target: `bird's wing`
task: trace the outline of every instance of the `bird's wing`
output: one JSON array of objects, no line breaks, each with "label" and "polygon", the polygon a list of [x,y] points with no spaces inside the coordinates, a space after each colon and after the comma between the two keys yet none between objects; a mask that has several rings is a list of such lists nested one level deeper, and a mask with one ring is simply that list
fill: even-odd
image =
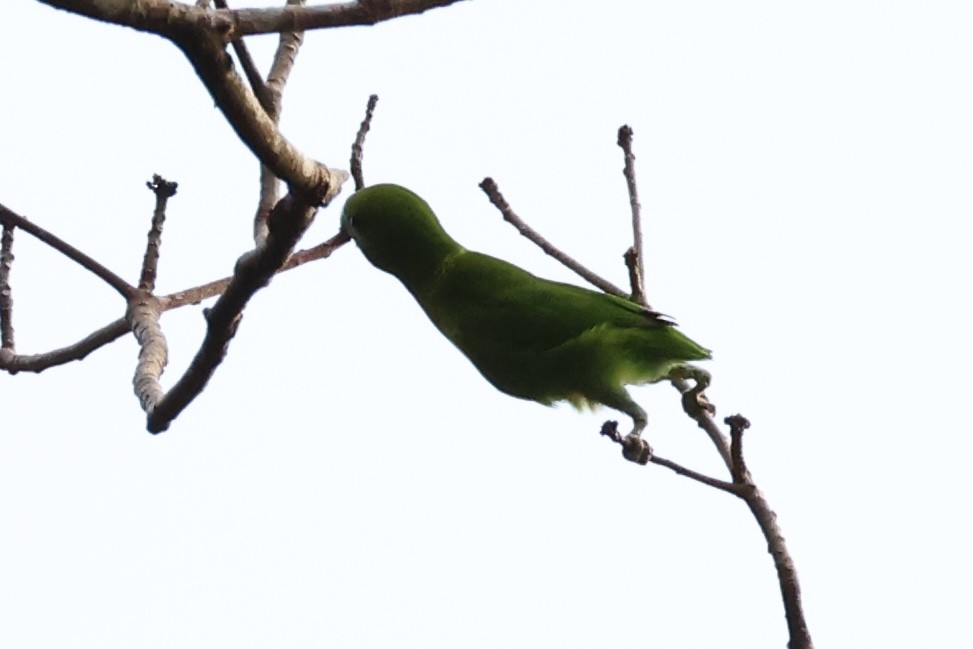
[{"label": "bird's wing", "polygon": [[571,285],[539,278],[512,264],[481,253],[464,251],[448,259],[438,277],[418,297],[431,318],[454,343],[465,349],[469,344],[514,346],[520,349],[552,349],[596,327],[645,329],[670,327],[673,323],[657,313],[621,298]]}]

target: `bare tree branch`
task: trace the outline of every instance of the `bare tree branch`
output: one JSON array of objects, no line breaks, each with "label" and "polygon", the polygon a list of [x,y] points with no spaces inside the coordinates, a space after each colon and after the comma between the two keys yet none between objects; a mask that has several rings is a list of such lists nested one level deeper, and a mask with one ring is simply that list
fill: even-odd
[{"label": "bare tree branch", "polygon": [[160,378],[168,361],[168,349],[166,340],[158,321],[163,309],[161,302],[148,291],[139,291],[139,294],[129,301],[125,319],[140,347],[133,383],[134,390],[143,409],[148,412],[152,412],[165,395],[160,383]]},{"label": "bare tree branch", "polygon": [[[325,205],[335,197],[348,174],[340,170],[334,170],[306,156],[282,135],[255,96],[234,69],[231,58],[225,50],[226,40],[246,34],[232,31],[232,22],[228,18],[231,12],[205,9],[161,0],[102,0],[93,3],[83,0],[44,0],[47,4],[97,19],[157,34],[170,40],[183,51],[233,129],[259,160],[289,184],[291,191],[306,195],[309,201]],[[287,7],[275,11],[286,11]]]},{"label": "bare tree branch", "polygon": [[623,125],[618,132],[618,144],[624,151],[624,166],[623,173],[626,180],[632,214],[633,246],[625,255],[626,264],[629,268],[632,292],[631,299],[636,302],[651,308],[647,301],[644,282],[645,278],[642,225],[641,224],[641,206],[639,202],[634,163],[635,158],[632,148],[633,131],[629,125]]},{"label": "bare tree branch", "polygon": [[[242,36],[236,34],[231,41],[231,45],[243,70],[252,91],[268,114],[272,114],[272,101],[270,94],[244,41]],[[225,0],[214,0],[214,4],[217,9],[229,9]]]},{"label": "bare tree branch", "polygon": [[740,487],[732,483],[717,479],[697,472],[671,461],[653,454],[649,459],[649,462],[668,468],[678,474],[714,488],[742,497]]},{"label": "bare tree branch", "polygon": [[255,292],[268,284],[273,276],[284,264],[291,251],[313,219],[318,204],[307,202],[303,197],[287,194],[277,205],[268,220],[269,234],[265,245],[243,255],[237,262],[233,278],[213,308],[207,311],[207,332],[202,345],[184,374],[168,393],[147,410],[148,417],[147,428],[152,434],[166,430],[171,422],[202,390],[225,355],[229,343],[235,334],[244,308]]},{"label": "bare tree branch", "polygon": [[419,14],[431,9],[449,6],[462,0],[363,0],[356,2],[348,2],[317,6],[235,10],[230,12],[233,33],[247,35],[280,32],[290,30],[306,30],[361,25],[370,25],[408,15]]},{"label": "bare tree branch", "polygon": [[50,368],[76,361],[82,360],[92,352],[118,339],[130,331],[128,324],[124,318],[120,318],[90,334],[76,343],[44,353],[24,355],[13,354],[5,349],[0,350],[0,369],[15,374],[22,371],[38,373]]},{"label": "bare tree branch", "polygon": [[2,227],[2,234],[0,234],[0,348],[11,351],[15,350],[14,331],[12,320],[12,309],[13,305],[12,290],[10,283],[10,275],[14,258],[12,248],[14,237],[14,226],[4,223]]},{"label": "bare tree branch", "polygon": [[645,292],[644,285],[644,281],[638,261],[639,257],[634,247],[630,247],[623,255],[624,262],[628,272],[631,292],[628,298],[632,301],[643,305],[652,310],[651,306],[648,302]]},{"label": "bare tree branch", "polygon": [[641,439],[631,436],[624,436],[618,431],[618,421],[606,421],[602,427],[599,433],[623,447],[623,456],[627,459],[642,465],[653,463],[667,468],[684,477],[689,478],[700,483],[732,494],[742,498],[744,494],[742,487],[734,483],[714,478],[690,469],[670,460],[657,456]]},{"label": "bare tree branch", "polygon": [[165,211],[168,199],[175,194],[178,187],[177,183],[168,181],[155,173],[152,180],[146,183],[147,187],[156,195],[156,202],[146,246],[138,289],[150,293],[154,291],[160,252],[162,231],[166,215]]},{"label": "bare tree branch", "polygon": [[[13,374],[22,371],[38,373],[50,368],[81,360],[94,351],[116,340],[129,332],[130,328],[125,318],[120,318],[95,331],[76,343],[41,354],[23,355],[14,354],[7,350],[0,351],[0,369]],[[202,285],[170,294],[159,298],[164,311],[185,307],[222,294],[233,278],[226,277]],[[338,233],[329,239],[310,248],[293,253],[279,272],[285,272],[309,262],[329,257],[334,251],[350,241],[349,237],[343,233]]]},{"label": "bare tree branch", "polygon": [[504,219],[516,228],[520,234],[538,245],[545,253],[554,258],[594,286],[607,293],[628,299],[628,295],[618,287],[591,271],[574,259],[550,243],[541,235],[522,220],[511,208],[500,192],[494,180],[488,177],[483,180],[479,186],[486,194],[495,207],[500,211]]},{"label": "bare tree branch", "polygon": [[731,471],[734,482],[740,484],[752,482],[752,479],[747,468],[743,452],[743,432],[750,426],[750,422],[740,414],[725,417],[724,422],[731,427],[731,450],[732,464]]},{"label": "bare tree branch", "polygon": [[162,24],[168,22],[174,26],[184,26],[190,24],[222,34],[227,41],[242,36],[349,26],[370,25],[408,15],[420,14],[431,9],[449,6],[463,0],[363,0],[308,7],[289,6],[278,8],[241,9],[237,10],[209,9],[205,0],[197,0],[197,5],[189,5],[163,0],[59,0],[39,0],[44,4],[101,21],[125,25],[144,31],[163,33]]},{"label": "bare tree branch", "polygon": [[352,146],[352,153],[350,161],[350,167],[355,186],[356,191],[363,189],[365,186],[363,175],[362,165],[364,141],[369,131],[378,99],[378,95],[372,94],[369,98],[366,107],[366,113],[358,131],[354,142]]},{"label": "bare tree branch", "polygon": [[[278,46],[265,84],[260,84],[265,89],[266,101],[261,102],[270,118],[277,124],[281,116],[283,104],[283,91],[295,63],[298,52],[303,41],[303,31],[285,31],[280,34]],[[257,245],[262,245],[267,235],[266,221],[279,198],[279,179],[267,165],[260,164],[260,189],[257,209],[254,220],[254,240]],[[288,5],[303,5],[305,0],[287,0]]]},{"label": "bare tree branch", "polygon": [[783,536],[777,522],[777,517],[756,485],[744,462],[742,444],[743,433],[750,426],[750,422],[741,415],[733,415],[725,419],[725,423],[730,426],[734,461],[733,473],[734,483],[743,489],[742,497],[755,518],[768,544],[768,550],[772,557],[777,571],[789,632],[789,649],[813,649],[813,644],[804,615],[799,582],[797,571]]},{"label": "bare tree branch", "polygon": [[15,226],[38,239],[99,277],[127,299],[134,295],[136,289],[114,273],[90,257],[44,229],[0,204],[0,222],[5,226]]},{"label": "bare tree branch", "polygon": [[349,175],[343,171],[330,169],[324,165],[305,156],[280,133],[275,123],[228,64],[228,58],[219,40],[210,34],[197,32],[187,37],[176,35],[173,40],[185,53],[234,129],[261,162],[276,176],[286,181],[292,191],[305,195],[308,201],[317,204],[328,204],[340,190],[340,186]]},{"label": "bare tree branch", "polygon": [[[728,469],[732,472],[733,464],[728,440],[712,417],[711,412],[705,408],[697,407],[686,407],[689,401],[684,399],[683,405],[686,412],[708,436]],[[694,386],[690,386],[684,378],[670,376],[669,381],[683,396],[692,395],[694,400],[698,395],[694,395]]]}]

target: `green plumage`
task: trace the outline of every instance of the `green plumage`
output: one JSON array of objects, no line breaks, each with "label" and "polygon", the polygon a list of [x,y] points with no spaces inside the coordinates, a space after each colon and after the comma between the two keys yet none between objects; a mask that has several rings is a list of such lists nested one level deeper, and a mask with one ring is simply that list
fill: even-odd
[{"label": "green plumage", "polygon": [[563,283],[542,279],[500,259],[464,249],[445,232],[429,206],[415,193],[397,185],[376,185],[357,192],[346,202],[341,223],[373,265],[398,277],[441,332],[461,350],[496,388],[508,394],[548,405],[565,399],[578,407],[602,404],[632,416],[636,435],[646,426],[646,414],[630,397],[624,385],[656,382],[687,361],[707,359],[711,353],[682,334],[662,316],[625,299]]}]

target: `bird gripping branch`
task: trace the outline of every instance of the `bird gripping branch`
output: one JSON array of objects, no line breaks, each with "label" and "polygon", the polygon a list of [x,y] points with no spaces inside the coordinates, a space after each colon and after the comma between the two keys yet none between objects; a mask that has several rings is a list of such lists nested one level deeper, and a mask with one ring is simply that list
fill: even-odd
[{"label": "bird gripping branch", "polygon": [[634,425],[628,439],[644,446],[646,462],[650,451],[639,436],[648,423],[645,411],[632,400],[625,386],[652,383],[668,378],[671,373],[695,378],[697,396],[708,383],[708,373],[686,362],[711,358],[710,352],[678,331],[673,322],[658,313],[623,298],[541,278],[500,259],[463,248],[447,234],[427,202],[401,185],[381,184],[362,189],[347,200],[342,216],[342,226],[373,265],[397,277],[415,298],[433,323],[477,368],[490,383],[506,394],[548,405],[564,400],[579,408],[603,405],[631,416]]}]

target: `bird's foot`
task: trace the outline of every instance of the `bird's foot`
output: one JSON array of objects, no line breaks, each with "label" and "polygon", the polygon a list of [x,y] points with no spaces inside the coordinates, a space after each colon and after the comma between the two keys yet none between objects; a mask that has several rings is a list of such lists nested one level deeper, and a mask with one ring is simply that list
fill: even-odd
[{"label": "bird's foot", "polygon": [[621,445],[623,453],[623,457],[628,460],[643,465],[647,464],[652,456],[652,449],[644,439],[640,436],[638,432],[633,432],[628,435],[623,437],[619,431],[617,421],[606,421],[602,426],[600,434],[608,437],[613,441]]},{"label": "bird's foot", "polygon": [[711,374],[701,368],[686,364],[674,368],[669,375],[670,379],[689,379],[694,382],[694,386],[682,394],[683,409],[690,417],[697,419],[705,413],[715,414],[716,408],[708,399],[704,392],[711,382]]},{"label": "bird's foot", "polygon": [[648,443],[637,433],[631,433],[624,438],[621,442],[624,459],[635,462],[641,465],[646,465],[652,457],[652,449]]}]

